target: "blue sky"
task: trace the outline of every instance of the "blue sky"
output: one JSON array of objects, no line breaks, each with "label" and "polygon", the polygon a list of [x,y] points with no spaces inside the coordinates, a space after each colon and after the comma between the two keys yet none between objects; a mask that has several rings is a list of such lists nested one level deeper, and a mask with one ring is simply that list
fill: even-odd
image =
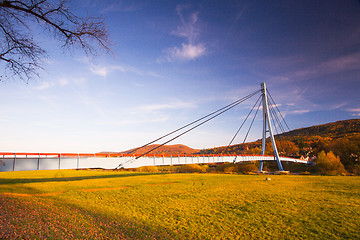
[{"label": "blue sky", "polygon": [[[0,141],[1,151],[20,152],[83,152],[120,151],[137,147],[249,94],[259,89],[261,82],[266,82],[268,89],[278,105],[291,129],[306,127],[335,121],[360,117],[360,2],[355,0],[305,0],[301,1],[287,0],[271,1],[263,0],[223,1],[114,1],[89,0],[85,1],[74,1],[72,5],[80,15],[87,13],[104,18],[113,44],[113,55],[100,54],[95,58],[89,59],[82,51],[62,52],[56,41],[39,32],[36,38],[48,52],[48,58],[44,59],[44,71],[40,71],[40,77],[32,80],[27,84],[20,80],[11,79],[0,82]],[[252,98],[247,102],[173,142],[181,143],[197,149],[227,145],[257,98]],[[261,138],[262,119],[258,117],[251,131],[249,141]],[[238,143],[243,141],[246,130],[234,141]]]}]

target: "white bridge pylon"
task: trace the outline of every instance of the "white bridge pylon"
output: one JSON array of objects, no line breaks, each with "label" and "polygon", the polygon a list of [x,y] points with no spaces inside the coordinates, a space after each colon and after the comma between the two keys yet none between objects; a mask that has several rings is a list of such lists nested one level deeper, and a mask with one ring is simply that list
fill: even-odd
[{"label": "white bridge pylon", "polygon": [[[267,95],[267,91],[265,82],[261,83],[262,106],[263,112],[263,129],[262,142],[262,146],[261,155],[265,155],[266,141],[266,133],[269,132],[270,137],[273,148],[274,155],[274,159],[277,163],[279,168],[279,171],[284,171],[278,152],[276,145],[275,139],[273,133],[270,116]],[[263,171],[263,162],[264,161],[260,160],[259,171]]]}]

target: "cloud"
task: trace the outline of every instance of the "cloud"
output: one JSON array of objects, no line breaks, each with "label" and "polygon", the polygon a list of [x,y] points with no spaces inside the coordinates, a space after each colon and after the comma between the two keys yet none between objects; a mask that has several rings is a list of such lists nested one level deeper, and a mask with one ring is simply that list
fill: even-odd
[{"label": "cloud", "polygon": [[179,16],[181,23],[182,24],[178,26],[176,30],[172,32],[173,35],[185,38],[188,40],[190,44],[194,42],[199,34],[199,28],[197,27],[198,17],[198,12],[196,12],[190,13],[187,19],[185,19],[184,14],[183,15],[184,10],[188,8],[188,6],[180,5],[179,4],[176,8],[177,15]]},{"label": "cloud", "polygon": [[160,63],[164,58],[167,61],[171,62],[175,60],[179,60],[184,61],[193,60],[202,56],[206,53],[207,49],[204,43],[197,42],[198,37],[200,34],[200,29],[198,23],[198,12],[192,12],[185,15],[185,10],[189,10],[189,6],[181,5],[176,6],[176,12],[180,20],[180,24],[177,29],[171,32],[172,35],[186,39],[185,42],[181,43],[181,46],[176,46],[165,49],[166,56],[159,59]]},{"label": "cloud", "polygon": [[154,72],[148,71],[143,71],[133,66],[127,65],[119,65],[121,64],[112,65],[106,64],[108,65],[102,64],[95,64],[87,62],[88,61],[78,60],[86,64],[88,64],[89,68],[90,71],[94,74],[105,78],[106,77],[110,74],[114,72],[131,73],[142,76],[158,77],[162,77],[162,76]]},{"label": "cloud", "polygon": [[47,89],[53,86],[52,85],[52,84],[48,82],[44,81],[45,82],[41,82],[40,85],[36,86],[35,89],[38,90],[42,90]]},{"label": "cloud", "polygon": [[79,85],[86,81],[86,79],[84,78],[78,78],[74,79],[62,77],[58,79],[50,81],[44,81],[39,84],[39,85],[34,87],[34,89],[39,90],[43,90],[56,87],[64,87],[72,83],[78,84]]},{"label": "cloud", "polygon": [[305,80],[341,73],[360,69],[360,52],[357,52],[346,55],[340,56],[330,59],[323,60],[319,60],[315,62],[309,61],[309,58],[305,57],[297,57],[299,56],[292,57],[272,59],[266,60],[261,63],[267,65],[271,69],[275,69],[279,67],[277,66],[282,66],[283,69],[289,68],[293,68],[294,66],[306,64],[306,62],[310,62],[306,66],[299,70],[293,71],[288,71],[283,74],[274,76],[264,75],[263,76],[274,81],[281,83],[292,81]]},{"label": "cloud", "polygon": [[359,117],[360,115],[360,108],[353,108],[345,110],[352,113],[351,114],[352,116],[356,116]]},{"label": "cloud", "polygon": [[287,112],[287,114],[304,114],[310,112],[310,110],[305,109],[303,110],[295,110]]},{"label": "cloud", "polygon": [[105,77],[111,72],[115,71],[126,72],[126,69],[122,66],[118,65],[108,66],[103,66],[91,64],[89,68],[91,72],[95,74],[100,76]]},{"label": "cloud", "polygon": [[101,13],[118,12],[135,12],[141,10],[145,5],[144,3],[140,3],[136,4],[132,2],[120,1],[116,2],[115,2],[109,5],[103,9],[102,8]]},{"label": "cloud", "polygon": [[307,79],[309,78],[332,74],[350,71],[352,70],[356,70],[360,68],[360,53],[356,53],[349,55],[340,57],[325,61],[317,65],[313,66],[297,71],[293,73],[291,78],[303,78]]},{"label": "cloud", "polygon": [[64,86],[68,84],[68,80],[64,79],[60,79],[57,81],[45,81],[41,82],[38,86],[34,87],[37,90],[43,90],[58,86]]},{"label": "cloud", "polygon": [[360,108],[351,108],[353,109],[348,109],[348,111],[353,112],[360,112]]},{"label": "cloud", "polygon": [[169,54],[168,55],[168,60],[170,61],[175,59],[180,60],[192,60],[197,58],[203,55],[206,51],[206,49],[204,45],[202,44],[195,45],[189,44],[185,44],[183,43],[181,48],[177,47],[173,47],[173,48],[167,50]]},{"label": "cloud", "polygon": [[65,86],[69,84],[69,80],[65,78],[62,78],[58,80],[60,86]]},{"label": "cloud", "polygon": [[135,114],[138,113],[151,112],[163,110],[176,109],[197,108],[196,107],[198,106],[194,104],[195,103],[180,101],[176,101],[174,102],[162,104],[159,104],[145,105],[137,107],[134,112],[131,113]]},{"label": "cloud", "polygon": [[344,102],[342,103],[335,104],[329,107],[331,110],[334,110],[342,108],[347,105],[349,104],[346,102]]},{"label": "cloud", "polygon": [[143,125],[147,123],[159,123],[168,121],[169,118],[165,116],[159,116],[161,117],[151,118],[133,119],[124,120],[124,119],[116,121],[100,121],[96,122],[97,125],[114,126],[120,126],[133,125],[137,125],[141,124]]},{"label": "cloud", "polygon": [[135,68],[131,67],[127,67],[117,64],[118,65],[102,64],[95,64],[87,57],[83,57],[81,58],[77,58],[76,60],[81,63],[88,65],[89,70],[94,74],[100,76],[105,77],[110,74],[110,73],[115,71],[126,72],[132,69],[132,71],[137,71]]}]

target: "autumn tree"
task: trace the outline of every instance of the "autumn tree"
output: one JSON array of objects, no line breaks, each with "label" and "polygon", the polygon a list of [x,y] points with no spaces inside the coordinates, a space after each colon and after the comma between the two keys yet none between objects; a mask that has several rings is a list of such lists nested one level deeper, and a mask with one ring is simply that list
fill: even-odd
[{"label": "autumn tree", "polygon": [[335,156],[333,152],[331,151],[327,153],[323,151],[321,151],[318,155],[318,156],[315,162],[316,162],[316,168],[318,172],[322,174],[333,175],[342,174],[346,173],[346,171],[342,163],[341,162],[339,157]]},{"label": "autumn tree", "polygon": [[250,155],[260,155],[261,153],[261,149],[258,147],[252,147],[254,148],[249,148],[245,150],[244,150],[243,154]]},{"label": "autumn tree", "polygon": [[299,148],[294,142],[287,140],[277,140],[277,142],[276,144],[278,148],[279,154],[290,156],[295,156],[299,155]]},{"label": "autumn tree", "polygon": [[4,73],[0,75],[0,80],[8,76],[16,76],[27,81],[33,76],[38,74],[38,70],[42,68],[40,60],[46,56],[46,52],[34,38],[34,24],[38,28],[48,33],[57,40],[62,48],[67,50],[77,48],[83,49],[87,55],[95,55],[101,50],[110,51],[110,43],[107,31],[101,18],[89,17],[90,16],[83,17],[76,15],[70,8],[68,1],[64,0],[0,0],[0,63],[5,69]]}]

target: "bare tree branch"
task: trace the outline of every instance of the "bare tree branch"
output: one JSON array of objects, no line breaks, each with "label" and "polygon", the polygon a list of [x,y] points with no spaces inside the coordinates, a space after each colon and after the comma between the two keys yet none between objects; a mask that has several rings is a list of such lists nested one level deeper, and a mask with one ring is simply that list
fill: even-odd
[{"label": "bare tree branch", "polygon": [[[17,0],[0,0],[0,61],[6,64],[6,70],[13,75],[28,80],[34,75],[37,75],[37,70],[41,69],[40,60],[44,57],[46,52],[35,42],[29,24],[35,20],[45,30],[52,32],[54,37],[60,42],[62,48],[69,49],[81,48],[89,55],[96,55],[100,49],[110,54],[110,49],[111,43],[109,39],[107,30],[102,19],[88,16],[84,17],[77,16],[68,8],[66,0],[25,0],[21,1]],[[0,76],[0,80],[5,77]]]}]

